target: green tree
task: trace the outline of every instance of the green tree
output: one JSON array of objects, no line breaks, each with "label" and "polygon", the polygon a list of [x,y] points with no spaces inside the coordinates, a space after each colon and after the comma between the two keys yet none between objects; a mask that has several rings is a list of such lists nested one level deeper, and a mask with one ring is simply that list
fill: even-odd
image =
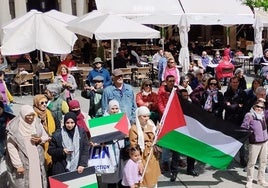
[{"label": "green tree", "polygon": [[268,1],[266,0],[242,0],[243,4],[244,4],[250,7],[251,9],[256,8],[264,8],[265,12],[266,11],[268,10]]}]

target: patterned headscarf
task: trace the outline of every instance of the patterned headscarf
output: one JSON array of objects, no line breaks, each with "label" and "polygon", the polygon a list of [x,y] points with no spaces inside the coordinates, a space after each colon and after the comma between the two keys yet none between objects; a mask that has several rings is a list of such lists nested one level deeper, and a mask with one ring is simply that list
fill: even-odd
[{"label": "patterned headscarf", "polygon": [[47,115],[46,110],[40,110],[40,101],[44,99],[47,100],[46,96],[41,94],[38,94],[37,96],[36,94],[33,100],[33,108],[35,112],[36,112],[38,117],[40,118],[44,128],[45,128],[46,131],[48,127],[47,128],[48,124],[47,126]]}]

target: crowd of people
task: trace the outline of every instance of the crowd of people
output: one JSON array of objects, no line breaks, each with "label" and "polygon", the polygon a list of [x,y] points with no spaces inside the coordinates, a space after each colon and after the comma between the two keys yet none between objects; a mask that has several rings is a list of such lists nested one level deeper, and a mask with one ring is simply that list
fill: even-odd
[{"label": "crowd of people", "polygon": [[[1,134],[0,156],[7,165],[6,179],[0,181],[7,184],[7,187],[49,187],[47,177],[66,172],[76,171],[81,174],[88,165],[89,155],[89,148],[99,145],[110,145],[128,153],[126,158],[117,157],[118,166],[114,174],[102,174],[99,181],[107,184],[108,188],[117,187],[157,187],[158,177],[163,173],[169,171],[171,174],[170,181],[175,182],[180,168],[186,168],[187,174],[193,176],[199,176],[199,171],[195,166],[196,160],[188,156],[186,162],[179,152],[169,149],[155,150],[156,146],[155,139],[159,123],[167,105],[171,92],[175,90],[180,97],[198,106],[208,113],[212,114],[217,118],[232,122],[239,128],[249,129],[252,133],[249,138],[249,143],[244,143],[239,152],[241,168],[247,167],[247,187],[252,187],[254,166],[259,155],[259,165],[258,183],[263,186],[268,185],[264,177],[267,155],[266,151],[268,112],[266,101],[265,79],[260,75],[253,80],[251,88],[247,88],[243,69],[235,67],[231,55],[230,49],[226,48],[222,55],[217,51],[214,59],[210,59],[205,51],[202,52],[200,61],[193,60],[187,73],[182,73],[176,68],[177,60],[171,52],[160,50],[152,57],[158,67],[158,78],[160,85],[157,91],[153,88],[154,80],[143,79],[139,90],[136,94],[131,85],[124,81],[120,63],[125,63],[125,57],[121,62],[125,48],[121,47],[116,58],[120,60],[119,67],[110,72],[105,68],[103,60],[99,57],[95,58],[92,64],[93,69],[89,71],[86,82],[81,92],[81,96],[88,100],[88,113],[82,112],[80,104],[75,95],[77,88],[76,80],[68,69],[76,64],[69,55],[59,64],[53,82],[48,84],[42,92],[33,96],[33,105],[23,105],[19,113],[14,116],[10,104],[13,100],[6,86],[4,78],[4,72],[0,70],[0,87],[1,93],[0,110]],[[88,120],[112,115],[118,113],[125,113],[129,122],[124,125],[129,129],[128,135],[124,138],[107,142],[95,143],[91,142],[91,135]],[[221,91],[222,85],[227,85],[226,91]],[[231,72],[225,73],[224,68],[230,68]],[[211,69],[211,64],[217,64],[216,68]],[[87,61],[92,57],[84,56]],[[86,49],[88,44],[84,40]],[[40,66],[44,69],[48,67]]]}]

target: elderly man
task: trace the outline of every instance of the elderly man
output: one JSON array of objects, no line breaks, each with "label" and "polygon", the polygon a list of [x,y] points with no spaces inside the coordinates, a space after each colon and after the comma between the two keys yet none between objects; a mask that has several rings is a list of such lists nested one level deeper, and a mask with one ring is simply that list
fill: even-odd
[{"label": "elderly man", "polygon": [[122,70],[118,69],[115,69],[112,74],[113,83],[112,85],[105,88],[103,92],[102,101],[102,109],[103,113],[107,110],[109,101],[113,99],[117,100],[119,102],[120,110],[125,113],[129,119],[131,123],[135,123],[135,113],[136,107],[135,96],[132,88],[130,85],[123,82],[123,74]]}]

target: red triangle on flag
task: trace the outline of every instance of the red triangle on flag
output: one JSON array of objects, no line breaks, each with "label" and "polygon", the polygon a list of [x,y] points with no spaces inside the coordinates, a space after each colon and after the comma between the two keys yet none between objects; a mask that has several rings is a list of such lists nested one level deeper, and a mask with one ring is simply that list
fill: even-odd
[{"label": "red triangle on flag", "polygon": [[176,90],[173,90],[171,94],[167,103],[167,105],[163,114],[163,116],[161,120],[162,124],[162,128],[158,136],[158,140],[166,134],[173,130],[186,125],[186,121],[185,121],[183,112],[178,98]]},{"label": "red triangle on flag", "polygon": [[50,188],[68,188],[68,185],[63,183],[64,182],[62,182],[51,177],[49,177],[49,180]]},{"label": "red triangle on flag", "polygon": [[121,132],[127,135],[129,134],[129,127],[128,129],[129,125],[129,121],[125,113],[120,120],[119,120],[115,126],[116,130],[117,129]]}]

